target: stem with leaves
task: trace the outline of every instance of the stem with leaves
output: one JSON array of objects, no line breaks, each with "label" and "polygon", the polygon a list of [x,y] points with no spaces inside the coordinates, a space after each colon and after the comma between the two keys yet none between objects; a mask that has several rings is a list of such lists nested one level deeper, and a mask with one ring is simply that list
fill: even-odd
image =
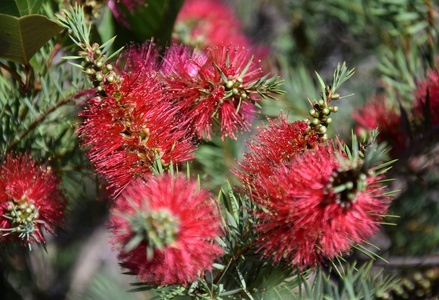
[{"label": "stem with leaves", "polygon": [[77,5],[69,10],[64,9],[61,14],[57,15],[59,23],[69,29],[69,33],[70,37],[73,41],[82,51],[79,51],[78,56],[72,56],[62,57],[65,59],[81,59],[84,61],[81,65],[70,62],[70,64],[79,68],[89,77],[92,82],[93,86],[96,90],[97,96],[106,97],[105,87],[107,84],[114,83],[119,84],[121,79],[117,73],[113,71],[113,65],[108,62],[123,49],[122,48],[110,55],[108,55],[112,44],[113,44],[115,37],[109,40],[102,45],[96,43],[90,44],[90,26],[86,25],[84,12],[80,6]]},{"label": "stem with leaves", "polygon": [[305,119],[305,120],[322,138],[326,139],[328,126],[332,123],[332,119],[329,115],[338,111],[338,106],[334,105],[329,105],[331,101],[351,96],[340,97],[340,94],[336,92],[341,85],[343,83],[353,76],[354,72],[354,69],[348,70],[344,62],[342,65],[338,64],[333,76],[332,86],[326,85],[320,75],[316,71],[316,74],[322,90],[320,94],[321,99],[310,103],[313,108],[308,112],[313,119]]}]

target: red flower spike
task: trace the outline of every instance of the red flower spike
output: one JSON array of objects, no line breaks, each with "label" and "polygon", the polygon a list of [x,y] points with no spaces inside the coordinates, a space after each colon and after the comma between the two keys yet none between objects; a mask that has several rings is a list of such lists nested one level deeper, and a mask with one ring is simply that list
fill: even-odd
[{"label": "red flower spike", "polygon": [[379,132],[378,138],[382,141],[388,141],[392,146],[391,152],[395,155],[406,147],[407,141],[406,143],[407,138],[401,129],[401,122],[400,117],[396,112],[396,107],[388,105],[387,99],[384,97],[374,97],[369,101],[367,102],[365,107],[358,109],[358,111],[353,113],[353,119],[358,122],[358,127],[355,129],[357,134],[361,135],[363,130],[369,131],[378,128]]},{"label": "red flower spike", "polygon": [[236,16],[233,10],[224,2],[216,0],[186,0],[177,17],[176,24],[174,31],[174,37],[187,44],[192,46],[196,46],[201,49],[210,46],[215,46],[223,44],[232,44],[244,47],[249,47],[251,43],[243,33],[242,25],[240,21]]},{"label": "red flower spike", "polygon": [[253,199],[262,210],[255,213],[257,221],[256,230],[260,235],[257,242],[264,256],[274,257],[274,261],[278,262],[282,259],[287,259],[302,269],[320,264],[325,259],[331,259],[348,251],[353,244],[361,243],[372,236],[378,229],[379,223],[382,219],[382,215],[386,214],[390,200],[389,196],[384,195],[383,186],[379,183],[380,177],[358,173],[351,168],[343,169],[335,154],[330,146],[322,146],[313,150],[309,150],[280,167],[277,172],[270,177],[262,176],[258,178],[258,185],[261,189],[252,191]]},{"label": "red flower spike", "polygon": [[[134,82],[130,82],[130,84],[135,84],[134,81],[139,81],[146,80],[147,77],[151,77],[155,75],[160,68],[159,57],[159,50],[152,40],[144,44],[139,47],[134,45],[129,46],[119,57],[116,63],[116,67],[119,73],[127,75],[128,73],[133,75],[130,79]],[[127,83],[124,84],[127,86]]]},{"label": "red flower spike", "polygon": [[189,139],[184,120],[177,107],[173,106],[167,97],[163,84],[158,81],[154,74],[147,72],[153,70],[156,66],[150,61],[157,57],[156,53],[150,50],[152,48],[130,49],[125,53],[126,71],[121,76],[122,82],[119,86],[113,85],[107,89],[108,97],[89,102],[88,108],[79,114],[85,118],[78,131],[82,147],[89,147],[87,154],[99,173],[103,176],[108,183],[109,188],[113,190],[113,195],[117,195],[133,181],[152,173],[151,167],[156,160],[160,159],[164,165],[171,163],[179,163],[191,159],[196,147]]},{"label": "red flower spike", "polygon": [[[262,86],[254,86],[255,82],[262,77],[262,71],[253,61],[248,51],[242,48],[230,46],[220,46],[206,49],[204,54],[194,51],[187,47],[181,47],[176,50],[174,46],[169,49],[165,55],[165,67],[163,73],[170,92],[177,100],[178,104],[191,122],[194,133],[201,137],[211,139],[211,130],[215,131],[213,123],[220,124],[222,140],[227,136],[236,139],[235,132],[248,129],[249,120],[254,113],[254,102],[260,99],[259,92],[266,94],[271,93],[267,90],[257,90]],[[188,62],[187,58],[191,58]]]},{"label": "red flower spike", "polygon": [[419,116],[423,116],[424,119],[425,117],[424,107],[426,104],[427,89],[429,96],[429,107],[425,108],[429,111],[432,125],[435,127],[439,125],[439,72],[431,70],[428,75],[428,79],[420,83],[419,82],[419,87],[415,92],[416,97],[415,108],[415,113]]},{"label": "red flower spike", "polygon": [[109,224],[113,232],[112,242],[115,248],[119,253],[118,257],[123,267],[138,275],[141,281],[149,284],[162,285],[170,285],[177,284],[186,286],[190,283],[195,281],[206,271],[211,271],[214,260],[222,255],[223,251],[214,240],[221,235],[221,224],[218,207],[208,191],[199,188],[196,182],[181,176],[173,177],[168,174],[155,177],[150,177],[147,183],[138,182],[127,188],[116,201],[112,213]]},{"label": "red flower spike", "polygon": [[244,186],[252,185],[257,177],[262,176],[269,176],[278,168],[280,164],[290,162],[294,157],[307,149],[314,148],[319,142],[319,138],[305,122],[297,121],[291,124],[284,115],[280,115],[278,119],[273,119],[267,118],[269,124],[264,124],[262,129],[258,128],[258,133],[251,142],[247,142],[248,152],[244,154],[244,158],[238,164],[242,170],[235,168],[232,171],[240,180]]},{"label": "red flower spike", "polygon": [[29,245],[34,242],[45,243],[42,228],[55,235],[55,228],[63,226],[66,201],[60,188],[60,179],[54,175],[50,168],[45,168],[39,165],[28,155],[15,155],[10,154],[3,157],[3,161],[0,165],[0,242],[7,242],[21,239],[23,243]]}]

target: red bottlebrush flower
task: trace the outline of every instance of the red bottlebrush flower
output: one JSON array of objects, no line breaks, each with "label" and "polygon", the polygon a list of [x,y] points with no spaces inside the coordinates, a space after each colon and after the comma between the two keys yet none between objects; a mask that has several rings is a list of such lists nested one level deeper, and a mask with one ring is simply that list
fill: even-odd
[{"label": "red bottlebrush flower", "polygon": [[248,129],[249,118],[254,114],[254,102],[260,99],[259,94],[268,94],[272,91],[265,86],[254,83],[263,76],[261,70],[256,63],[252,61],[249,52],[242,48],[230,46],[220,46],[206,49],[204,53],[193,51],[188,47],[181,47],[177,49],[173,45],[165,55],[165,65],[163,73],[168,86],[168,90],[177,100],[178,104],[191,122],[193,130],[198,136],[210,139],[211,130],[215,131],[212,123],[219,123],[223,140],[227,135],[236,139],[235,132]]},{"label": "red bottlebrush flower", "polygon": [[45,243],[42,228],[55,235],[55,228],[63,225],[66,201],[60,188],[60,179],[54,175],[50,168],[46,168],[37,164],[29,155],[18,155],[14,156],[10,154],[3,157],[3,161],[0,165],[0,242],[6,242],[20,238],[24,244],[30,244],[34,242],[38,242]]},{"label": "red bottlebrush flower", "polygon": [[[424,116],[425,119],[425,114],[424,110],[427,109],[431,118],[431,122],[433,126],[439,126],[439,72],[431,70],[428,75],[428,79],[420,83],[418,88],[415,92],[416,97],[415,108],[415,113],[419,116]],[[429,107],[425,107],[426,103],[427,91],[429,96]]]},{"label": "red bottlebrush flower", "polygon": [[269,124],[264,124],[262,129],[257,129],[258,133],[251,142],[247,142],[248,152],[244,154],[244,158],[238,164],[242,170],[236,169],[231,170],[238,177],[243,185],[251,184],[258,176],[268,176],[274,172],[282,163],[286,163],[307,149],[313,148],[318,144],[320,139],[305,122],[297,121],[291,124],[284,115],[280,115],[278,119],[268,119]]},{"label": "red bottlebrush flower", "polygon": [[361,135],[363,130],[369,131],[378,128],[379,132],[378,138],[382,141],[387,141],[392,147],[392,153],[395,155],[402,149],[406,148],[406,137],[401,129],[401,120],[399,115],[395,111],[395,107],[388,104],[385,97],[374,97],[366,103],[366,106],[353,113],[353,119],[358,122],[358,126],[356,130],[357,134]]},{"label": "red bottlebrush flower", "polygon": [[115,195],[119,193],[132,181],[152,173],[151,167],[156,159],[160,159],[163,164],[178,163],[191,159],[196,147],[189,139],[184,121],[177,107],[173,106],[167,97],[162,85],[154,74],[149,73],[152,69],[149,54],[153,58],[157,55],[144,49],[137,54],[135,48],[131,48],[125,55],[126,69],[121,76],[122,83],[107,87],[107,97],[103,99],[97,98],[89,103],[88,108],[79,114],[85,118],[78,131],[82,147],[89,147],[87,154],[99,173],[105,178]]},{"label": "red bottlebrush flower", "polygon": [[223,251],[214,240],[221,235],[221,223],[218,208],[208,191],[198,188],[196,181],[191,181],[182,176],[173,177],[168,174],[151,177],[146,184],[139,182],[127,188],[116,201],[111,215],[110,224],[113,233],[112,242],[119,253],[118,257],[123,267],[138,275],[142,282],[158,285],[187,285],[194,281],[206,271],[211,271],[214,260],[223,254]]},{"label": "red bottlebrush flower", "polygon": [[153,77],[159,71],[161,67],[159,61],[159,48],[155,44],[153,40],[152,40],[145,43],[139,47],[134,45],[129,46],[119,57],[116,63],[116,67],[120,74],[125,74],[125,78],[129,74],[133,75],[128,79],[132,80],[129,83],[125,82],[125,86],[135,85],[137,81],[149,80],[149,78]]},{"label": "red bottlebrush flower", "polygon": [[218,46],[224,44],[231,44],[238,45],[242,47],[249,47],[251,43],[243,33],[241,21],[236,16],[233,10],[224,2],[216,0],[186,0],[177,17],[174,33],[174,37],[185,44],[193,46],[197,46],[201,49],[211,46]]},{"label": "red bottlebrush flower", "polygon": [[260,189],[252,191],[253,199],[262,210],[255,213],[257,221],[256,230],[260,235],[257,242],[264,256],[274,257],[275,263],[285,258],[301,268],[314,266],[320,263],[325,259],[331,259],[348,251],[353,244],[361,243],[372,236],[377,230],[382,217],[387,211],[390,198],[384,194],[379,176],[367,175],[349,167],[343,168],[330,146],[321,146],[294,157],[290,162],[279,167],[276,173],[269,177],[263,176],[258,178]]},{"label": "red bottlebrush flower", "polygon": [[[127,17],[124,11],[125,9],[130,13],[134,13],[136,9],[137,9],[141,6],[145,6],[146,4],[146,0],[108,0],[108,6],[111,10],[116,20],[122,25],[128,28],[130,26],[129,25],[126,19]],[[126,8],[124,9],[120,6],[122,6]]]}]

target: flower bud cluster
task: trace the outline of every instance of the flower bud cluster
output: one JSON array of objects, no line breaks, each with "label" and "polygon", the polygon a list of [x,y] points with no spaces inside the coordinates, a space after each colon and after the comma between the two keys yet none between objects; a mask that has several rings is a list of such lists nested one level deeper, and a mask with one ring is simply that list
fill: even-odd
[{"label": "flower bud cluster", "polygon": [[151,173],[155,163],[160,160],[161,166],[167,166],[172,162],[177,164],[193,157],[192,153],[196,148],[184,125],[185,117],[180,113],[179,108],[170,101],[170,97],[164,85],[157,76],[156,64],[158,59],[158,50],[152,44],[141,48],[132,47],[121,55],[121,60],[127,65],[123,66],[118,65],[114,71],[108,72],[115,78],[120,78],[113,84],[108,84],[110,77],[99,82],[105,86],[105,92],[89,101],[85,110],[79,114],[84,117],[84,121],[78,130],[81,146],[88,147],[87,155],[114,195],[118,194],[133,181]]},{"label": "flower bud cluster", "polygon": [[[326,186],[324,190],[324,194],[334,194],[335,198],[332,200],[342,208],[347,209],[351,207],[351,204],[357,201],[357,193],[365,191],[367,188],[367,175],[356,170],[351,168],[345,169],[339,168],[334,170],[328,180],[329,182]],[[373,175],[373,172],[370,174]]]},{"label": "flower bud cluster", "polygon": [[227,79],[227,82],[225,82],[224,89],[227,95],[231,93],[231,98],[232,98],[236,101],[241,101],[239,100],[248,98],[246,91],[246,90],[243,85],[243,81],[241,77],[235,78],[231,77]]},{"label": "flower bud cluster", "polygon": [[137,246],[140,241],[145,240],[147,245],[147,259],[149,260],[153,259],[153,254],[156,249],[162,251],[169,246],[175,245],[178,236],[179,228],[179,222],[178,217],[173,215],[169,210],[165,208],[154,210],[147,210],[139,211],[138,214],[130,219],[132,229],[135,234],[132,240],[134,243],[128,243],[129,248],[125,247],[125,251],[128,252],[134,248],[133,245]]},{"label": "flower bud cluster", "polygon": [[60,180],[52,174],[51,169],[38,166],[28,155],[7,155],[4,160],[0,165],[0,200],[0,222],[0,241],[5,242],[18,239],[24,244],[29,245],[34,242],[44,242],[42,227],[53,234],[55,227],[63,225],[64,212],[66,201],[62,193],[59,189]]},{"label": "flower bud cluster", "polygon": [[93,84],[94,88],[96,88],[97,93],[105,98],[105,85],[112,83],[120,84],[121,80],[119,76],[113,69],[113,65],[107,62],[105,55],[103,55],[101,50],[99,44],[95,43],[93,45],[88,47],[84,46],[85,51],[79,51],[79,56],[84,59],[83,64],[83,72],[88,75]]},{"label": "flower bud cluster", "polygon": [[189,117],[191,123],[190,127],[195,135],[200,138],[211,139],[211,132],[217,132],[220,126],[222,140],[227,136],[236,139],[236,132],[247,130],[259,101],[264,98],[269,98],[273,99],[275,94],[284,94],[278,87],[283,83],[275,76],[267,79],[268,75],[264,75],[259,62],[254,61],[253,57],[247,49],[232,44],[227,46],[221,45],[197,51],[185,46],[174,45],[166,51],[164,59],[165,63],[162,71],[168,90],[172,95],[176,102]]},{"label": "flower bud cluster", "polygon": [[20,202],[23,204],[16,204],[12,201],[8,202],[7,209],[8,213],[2,216],[12,221],[11,222],[12,227],[7,229],[2,229],[1,231],[7,232],[3,235],[13,234],[17,235],[21,239],[26,241],[35,236],[34,232],[39,231],[37,223],[39,216],[38,208],[28,199],[22,199],[26,202]]},{"label": "flower bud cluster", "polygon": [[327,138],[327,132],[328,126],[332,123],[332,119],[329,115],[338,111],[338,106],[333,105],[329,105],[330,100],[338,100],[341,96],[337,93],[332,93],[330,86],[326,86],[325,89],[326,95],[321,94],[321,100],[316,101],[312,104],[313,108],[309,111],[309,115],[314,118],[311,120],[306,118],[305,120],[311,127],[315,128],[317,133],[326,140]]},{"label": "flower bud cluster", "polygon": [[[256,219],[256,230],[260,235],[256,242],[265,257],[273,257],[275,262],[287,259],[300,268],[314,266],[327,259],[331,259],[350,249],[353,245],[371,237],[376,231],[382,215],[386,213],[390,198],[382,192],[380,177],[360,172],[360,165],[349,167],[350,162],[344,154],[329,144],[320,143],[313,149],[306,149],[297,153],[287,162],[280,162],[268,172],[253,176],[242,176],[243,188],[257,206],[254,215]],[[259,165],[251,160],[244,175]],[[276,141],[278,136],[271,137]]]},{"label": "flower bud cluster", "polygon": [[216,240],[222,236],[221,221],[217,205],[207,190],[200,189],[196,181],[188,179],[181,175],[164,174],[150,176],[143,181],[138,181],[126,188],[116,200],[111,210],[110,225],[113,233],[112,242],[119,253],[118,257],[122,266],[137,274],[140,280],[149,284],[164,285],[187,285],[197,280],[201,273],[212,270],[213,262],[224,253]]},{"label": "flower bud cluster", "polygon": [[19,205],[14,205],[14,203],[13,202],[9,202],[7,208],[7,209],[10,213],[11,221],[12,219],[13,223],[18,224],[17,227],[24,223],[30,223],[32,222],[39,217],[38,209],[36,208],[34,204],[32,204],[33,201],[28,199],[24,199],[25,202]]},{"label": "flower bud cluster", "polygon": [[439,281],[439,267],[433,267],[423,271],[418,271],[409,276],[403,278],[399,278],[389,289],[375,293],[375,299],[380,300],[421,299],[429,299],[433,298],[438,293]]}]

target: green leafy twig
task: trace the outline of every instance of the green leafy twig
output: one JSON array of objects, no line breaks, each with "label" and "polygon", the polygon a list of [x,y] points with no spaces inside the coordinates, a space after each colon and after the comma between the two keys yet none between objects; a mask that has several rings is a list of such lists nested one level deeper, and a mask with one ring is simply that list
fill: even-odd
[{"label": "green leafy twig", "polygon": [[65,99],[60,101],[55,105],[51,107],[45,112],[41,114],[31,123],[27,129],[17,136],[19,137],[10,143],[6,149],[6,152],[8,152],[15,148],[21,140],[23,140],[32,130],[36,128],[37,125],[44,121],[47,116],[58,108],[68,103],[81,96],[83,95],[81,94],[77,94],[69,97]]}]

